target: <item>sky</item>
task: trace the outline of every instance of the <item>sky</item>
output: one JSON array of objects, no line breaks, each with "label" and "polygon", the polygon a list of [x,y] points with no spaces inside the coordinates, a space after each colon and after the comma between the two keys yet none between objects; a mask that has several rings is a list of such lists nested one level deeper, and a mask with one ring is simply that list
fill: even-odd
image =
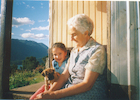
[{"label": "sky", "polygon": [[[12,22],[12,39],[29,40],[34,41],[38,43],[42,43],[48,46],[49,46],[49,1],[47,0],[13,0],[13,5]],[[0,12],[0,20],[1,18],[1,10]],[[0,4],[1,6],[1,1]]]}]

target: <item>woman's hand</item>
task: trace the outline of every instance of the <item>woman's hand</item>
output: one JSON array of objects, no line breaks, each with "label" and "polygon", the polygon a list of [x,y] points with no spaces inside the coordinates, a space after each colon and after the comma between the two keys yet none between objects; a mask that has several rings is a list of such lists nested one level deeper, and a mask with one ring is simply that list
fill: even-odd
[{"label": "woman's hand", "polygon": [[53,91],[46,91],[42,93],[41,93],[36,96],[35,100],[44,99],[57,99]]},{"label": "woman's hand", "polygon": [[35,100],[42,99],[44,99],[42,97],[43,93],[41,93],[37,95],[35,99]]}]

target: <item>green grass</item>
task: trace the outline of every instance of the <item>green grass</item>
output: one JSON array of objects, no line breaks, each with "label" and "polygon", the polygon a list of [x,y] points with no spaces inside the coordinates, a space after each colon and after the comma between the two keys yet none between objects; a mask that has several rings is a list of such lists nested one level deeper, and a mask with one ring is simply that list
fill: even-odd
[{"label": "green grass", "polygon": [[42,75],[40,75],[42,74],[38,72],[40,71],[19,71],[21,72],[18,71],[16,72],[10,76],[9,81],[9,85],[10,89],[11,89],[24,86],[33,84],[38,83],[44,81],[44,79]]}]

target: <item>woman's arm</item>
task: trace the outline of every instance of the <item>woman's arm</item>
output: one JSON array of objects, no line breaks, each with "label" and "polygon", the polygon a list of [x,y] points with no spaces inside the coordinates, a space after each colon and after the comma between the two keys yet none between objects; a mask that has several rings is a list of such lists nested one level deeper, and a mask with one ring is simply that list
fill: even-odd
[{"label": "woman's arm", "polygon": [[38,99],[57,99],[65,97],[74,95],[85,92],[91,89],[94,84],[96,80],[99,75],[99,73],[90,71],[91,70],[86,70],[85,74],[85,78],[84,78],[83,82],[80,83],[68,88],[54,91],[45,92],[41,95],[38,96]]},{"label": "woman's arm", "polygon": [[59,90],[58,91],[54,91],[54,92],[56,96],[56,97],[61,98],[74,95],[85,92],[91,89],[94,84],[96,80],[99,75],[99,73],[90,71],[91,70],[86,70],[85,77],[83,81],[83,82],[80,83],[68,88]]},{"label": "woman's arm", "polygon": [[54,82],[52,86],[50,87],[49,91],[53,91],[58,90],[65,84],[70,76],[68,70],[66,68],[63,73],[60,75],[58,80],[56,81],[58,82]]}]

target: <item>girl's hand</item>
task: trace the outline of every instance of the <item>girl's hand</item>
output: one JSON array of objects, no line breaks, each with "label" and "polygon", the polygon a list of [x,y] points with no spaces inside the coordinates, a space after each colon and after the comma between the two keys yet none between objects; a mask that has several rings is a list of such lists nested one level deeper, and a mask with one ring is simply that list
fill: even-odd
[{"label": "girl's hand", "polygon": [[35,100],[44,99],[56,99],[56,97],[52,91],[46,91],[42,93],[41,93],[36,96]]}]

